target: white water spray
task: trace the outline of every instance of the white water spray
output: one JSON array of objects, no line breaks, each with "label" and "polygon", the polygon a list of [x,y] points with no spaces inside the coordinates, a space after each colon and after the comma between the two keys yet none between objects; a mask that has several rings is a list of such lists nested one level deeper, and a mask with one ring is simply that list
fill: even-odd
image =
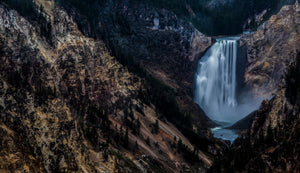
[{"label": "white water spray", "polygon": [[237,84],[236,82],[237,44],[239,37],[230,37],[228,38],[218,39],[217,41],[207,52],[201,59],[199,63],[196,76],[196,80],[195,101],[200,105],[210,118],[218,122],[232,122],[243,117],[236,114],[240,113],[239,109],[239,105],[237,101],[236,90]]},{"label": "white water spray", "polygon": [[243,118],[259,107],[261,99],[252,97],[249,93],[245,92],[241,93],[239,99],[237,99],[237,58],[238,41],[239,37],[229,37],[227,38],[217,39],[217,41],[206,53],[199,61],[197,72],[195,78],[196,85],[195,94],[195,102],[205,111],[209,118],[210,118],[222,126],[211,129],[216,138],[221,138],[233,142],[238,136],[234,130],[226,129],[223,128],[231,125],[237,121]]}]

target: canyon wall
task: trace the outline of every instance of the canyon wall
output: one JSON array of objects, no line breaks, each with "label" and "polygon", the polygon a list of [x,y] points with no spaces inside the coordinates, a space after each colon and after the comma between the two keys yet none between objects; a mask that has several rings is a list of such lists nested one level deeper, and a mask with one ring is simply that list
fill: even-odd
[{"label": "canyon wall", "polygon": [[275,93],[281,77],[286,71],[288,66],[295,60],[296,54],[300,49],[300,8],[297,3],[294,5],[284,6],[278,14],[274,15],[266,22],[259,27],[256,32],[241,36],[242,44],[247,45],[247,54],[248,64],[245,75],[245,83],[253,92],[257,96],[264,98],[269,98]]},{"label": "canyon wall", "polygon": [[[193,72],[191,65],[197,61],[197,56],[209,46],[210,40],[192,27],[192,25],[178,22],[174,14],[175,24],[179,25],[177,29],[167,28],[154,28],[154,17],[149,20],[140,31],[145,35],[149,31],[148,40],[154,39],[154,34],[163,39],[158,41],[157,45],[146,41],[151,56],[149,60],[138,55],[141,47],[130,47],[124,50],[135,51],[138,60],[148,73],[156,77],[165,84],[154,86],[165,91],[169,91],[170,98],[164,97],[166,93],[152,93],[154,87],[149,78],[133,72],[127,66],[120,63],[120,59],[116,58],[107,47],[106,43],[99,38],[90,37],[78,29],[76,17],[69,14],[62,8],[55,5],[53,1],[35,1],[39,6],[43,5],[43,10],[39,14],[44,16],[51,25],[46,37],[39,22],[25,18],[16,11],[11,9],[6,5],[0,5],[0,143],[0,171],[55,172],[171,172],[176,172],[192,170],[207,170],[212,164],[212,157],[220,152],[224,146],[221,142],[216,145],[207,127],[212,124],[196,104],[189,105],[193,100],[187,90],[191,85]],[[171,110],[161,110],[151,97],[159,96],[170,105],[175,107]],[[164,42],[174,38],[183,39],[184,44],[178,40],[172,43],[180,44],[170,48],[170,44],[160,47]],[[177,48],[187,44],[187,49],[175,58]],[[180,124],[172,123],[165,117],[166,113],[175,117]],[[173,65],[186,76],[179,76],[173,80],[176,75],[172,69]],[[163,49],[167,49],[174,54],[158,55]],[[172,98],[172,90],[182,90],[181,93]],[[199,114],[190,114],[186,111],[193,107]],[[181,66],[176,61],[180,59],[189,65]],[[168,77],[159,78],[159,73]],[[168,22],[168,18],[160,22]],[[137,41],[128,39],[131,43]],[[152,66],[150,59],[154,59]],[[186,27],[192,29],[186,31]],[[175,105],[180,104],[179,109]]]}]

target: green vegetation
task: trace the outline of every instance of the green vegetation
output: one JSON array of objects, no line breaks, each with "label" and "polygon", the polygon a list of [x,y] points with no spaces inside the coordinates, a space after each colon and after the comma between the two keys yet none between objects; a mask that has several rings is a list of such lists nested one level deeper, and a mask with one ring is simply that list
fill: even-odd
[{"label": "green vegetation", "polygon": [[181,139],[179,139],[177,143],[176,148],[178,153],[183,155],[183,156],[189,163],[194,164],[202,164],[202,162],[199,158],[198,155],[198,151],[199,150],[195,149],[193,151],[188,148],[185,144],[183,144]]}]

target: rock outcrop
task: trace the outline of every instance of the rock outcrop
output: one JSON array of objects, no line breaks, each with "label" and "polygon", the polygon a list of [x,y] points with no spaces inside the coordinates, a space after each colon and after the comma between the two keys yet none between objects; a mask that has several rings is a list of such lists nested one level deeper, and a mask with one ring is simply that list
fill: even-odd
[{"label": "rock outcrop", "polygon": [[141,3],[132,3],[129,1],[117,1],[119,2],[104,1],[104,3],[98,6],[95,15],[98,15],[94,22],[98,24],[93,30],[91,24],[88,20],[86,15],[81,14],[78,9],[68,6],[65,7],[69,13],[74,16],[74,20],[78,25],[84,35],[90,37],[103,38],[113,53],[123,65],[127,66],[129,70],[134,72],[141,67],[146,73],[146,75],[153,77],[169,87],[174,91],[175,101],[181,113],[187,116],[193,122],[193,126],[210,127],[215,126],[215,123],[210,120],[205,114],[203,110],[193,101],[193,90],[194,70],[196,69],[199,58],[212,43],[212,39],[199,32],[193,25],[178,18],[174,13],[164,9],[154,8],[148,5]]},{"label": "rock outcrop", "polygon": [[75,20],[78,24],[84,35],[91,36],[102,37],[109,42],[109,47],[117,54],[127,59],[131,58],[145,69],[152,75],[174,89],[183,89],[191,94],[194,70],[200,56],[212,43],[211,38],[204,35],[197,30],[193,25],[178,18],[173,12],[163,9],[155,8],[145,4],[139,3],[132,3],[127,1],[117,2],[104,1],[104,4],[99,5],[98,15],[97,19],[95,19],[98,23],[97,27],[100,33],[94,34],[91,24],[87,22],[86,16],[70,7],[66,7],[70,13],[75,13]]},{"label": "rock outcrop", "polygon": [[[161,114],[160,110],[145,96],[147,88],[145,79],[132,73],[115,58],[110,53],[103,41],[85,36],[78,28],[73,17],[50,1],[35,1],[44,8],[52,25],[51,34],[52,39],[51,44],[41,33],[40,26],[27,20],[14,11],[0,4],[0,149],[0,171],[55,172],[174,172],[193,170],[205,170],[213,163],[208,154],[196,148],[194,144],[179,131],[177,127],[164,118],[160,120],[157,115]],[[186,61],[192,63],[197,61],[195,55],[204,50],[206,47],[197,47],[204,36],[196,31],[192,33],[190,45],[191,49],[186,54]],[[200,143],[202,139],[207,142],[204,147],[209,147],[213,153],[221,149],[215,144],[206,127],[199,128],[209,134],[203,134]],[[191,161],[197,162],[191,167]],[[164,29],[161,33],[170,32]],[[150,27],[149,31],[155,29]]]},{"label": "rock outcrop", "polygon": [[252,123],[248,129],[241,132],[242,134],[233,144],[230,149],[226,153],[224,157],[216,161],[215,164],[210,171],[213,172],[299,172],[300,170],[299,154],[300,142],[300,108],[299,110],[300,102],[300,53],[298,53],[297,61],[292,64],[286,74],[281,80],[275,96],[270,100],[265,100],[260,107],[259,110],[253,113],[252,117],[254,116]]},{"label": "rock outcrop", "polygon": [[[264,101],[259,109],[249,130],[240,139],[235,142],[232,148],[232,152],[236,155],[233,157],[234,167],[243,170],[247,170],[250,172],[256,171],[257,172],[300,172],[300,166],[299,159],[300,135],[299,131],[300,127],[299,94],[300,58],[300,54],[298,54],[297,63],[292,64],[286,76],[280,82],[278,90],[275,97],[269,101]],[[243,161],[238,160],[243,157]],[[294,84],[295,80],[298,84]]]},{"label": "rock outcrop", "polygon": [[233,128],[240,130],[241,135],[232,145],[223,157],[217,159],[210,171],[213,172],[300,172],[299,156],[300,134],[300,113],[299,109],[300,97],[300,64],[299,41],[300,41],[299,32],[300,8],[297,2],[295,5],[288,6],[284,6],[278,14],[273,16],[254,33],[250,35],[244,35],[241,40],[248,46],[248,59],[249,65],[245,72],[246,84],[252,89],[253,93],[264,98],[274,96],[269,100],[264,100],[258,110],[252,113],[247,117],[234,125]]},{"label": "rock outcrop", "polygon": [[263,98],[270,98],[275,93],[281,77],[286,71],[288,66],[295,60],[296,53],[300,48],[300,8],[298,4],[292,5],[284,6],[277,15],[272,16],[269,20],[260,26],[256,32],[242,36],[241,41],[248,46],[248,67],[246,68],[245,79],[246,84],[253,92],[256,95]]}]

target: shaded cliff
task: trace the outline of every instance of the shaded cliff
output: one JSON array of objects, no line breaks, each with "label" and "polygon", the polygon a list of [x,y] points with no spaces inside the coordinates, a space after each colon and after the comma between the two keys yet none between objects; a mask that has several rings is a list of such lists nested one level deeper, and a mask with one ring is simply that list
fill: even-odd
[{"label": "shaded cliff", "polygon": [[184,1],[180,0],[174,0],[170,1],[166,0],[129,0],[129,1],[138,3],[147,4],[160,8],[168,9],[169,11],[173,11],[178,16],[183,19],[192,23],[199,31],[204,33],[208,35],[235,35],[241,33],[246,29],[251,29],[251,30],[255,28],[269,18],[271,14],[276,14],[280,9],[283,5],[292,4],[297,0],[263,0],[265,1],[257,0],[200,0],[188,0]]},{"label": "shaded cliff", "polygon": [[[1,142],[0,159],[0,170],[6,172],[18,170],[32,172],[146,172],[174,172],[198,170],[205,170],[212,165],[212,158],[222,150],[223,143],[217,143],[212,137],[207,127],[210,123],[203,113],[200,117],[181,110],[192,108],[187,103],[194,103],[185,90],[182,95],[174,93],[174,89],[145,74],[135,72],[120,63],[121,60],[112,55],[104,42],[99,39],[88,37],[79,30],[74,18],[63,9],[58,7],[51,1],[36,1],[37,5],[43,5],[43,10],[37,11],[51,26],[45,35],[40,22],[20,15],[17,11],[11,10],[9,5],[0,5],[0,138]],[[188,50],[195,50],[182,56],[189,63],[196,61],[196,55],[205,48],[192,46]],[[189,38],[194,38],[188,44],[198,43],[208,38],[197,40],[201,34],[194,30],[199,35],[195,38],[192,33]],[[169,32],[156,30],[164,35]],[[200,107],[195,107],[196,111],[201,112]],[[171,30],[175,36],[180,33]],[[177,106],[181,101],[183,106]],[[167,105],[158,105],[163,102]]]},{"label": "shaded cliff", "polygon": [[[130,67],[135,62],[156,78],[162,81],[173,88],[182,88],[191,94],[191,84],[193,80],[193,73],[199,57],[211,44],[211,38],[204,35],[194,28],[192,24],[185,22],[177,17],[173,12],[162,9],[156,8],[143,4],[136,4],[125,1],[121,2],[116,2],[104,1],[101,3],[92,3],[97,6],[97,10],[92,10],[93,20],[89,19],[90,15],[85,13],[84,9],[74,3],[67,1],[63,1],[62,5],[68,10],[70,14],[75,14],[75,20],[81,30],[85,35],[104,39],[108,44],[121,63]],[[92,22],[96,23],[95,27]]]},{"label": "shaded cliff", "polygon": [[249,126],[251,126],[256,115],[256,111],[255,111],[251,113],[244,118],[240,120],[233,125],[228,128],[230,129],[241,130],[245,130],[249,128],[251,127]]},{"label": "shaded cliff", "polygon": [[[146,4],[136,4],[129,1],[120,1],[116,2],[108,1],[91,1],[93,8],[87,13],[85,8],[71,1],[57,1],[63,6],[74,19],[82,33],[87,36],[96,38],[103,39],[119,62],[128,68],[132,72],[142,77],[150,78],[150,84],[152,89],[146,94],[153,96],[152,101],[156,107],[161,107],[167,118],[178,126],[182,126],[183,119],[175,115],[179,112],[191,120],[191,125],[182,127],[181,129],[186,129],[188,135],[192,130],[193,125],[198,132],[203,128],[210,127],[216,125],[209,119],[208,119],[203,111],[193,100],[193,90],[192,85],[194,77],[194,73],[199,59],[204,52],[211,44],[211,38],[206,36],[201,33],[191,24],[179,19],[174,13],[164,9],[154,8]],[[174,106],[169,104],[169,102],[175,103],[178,110]]]}]

